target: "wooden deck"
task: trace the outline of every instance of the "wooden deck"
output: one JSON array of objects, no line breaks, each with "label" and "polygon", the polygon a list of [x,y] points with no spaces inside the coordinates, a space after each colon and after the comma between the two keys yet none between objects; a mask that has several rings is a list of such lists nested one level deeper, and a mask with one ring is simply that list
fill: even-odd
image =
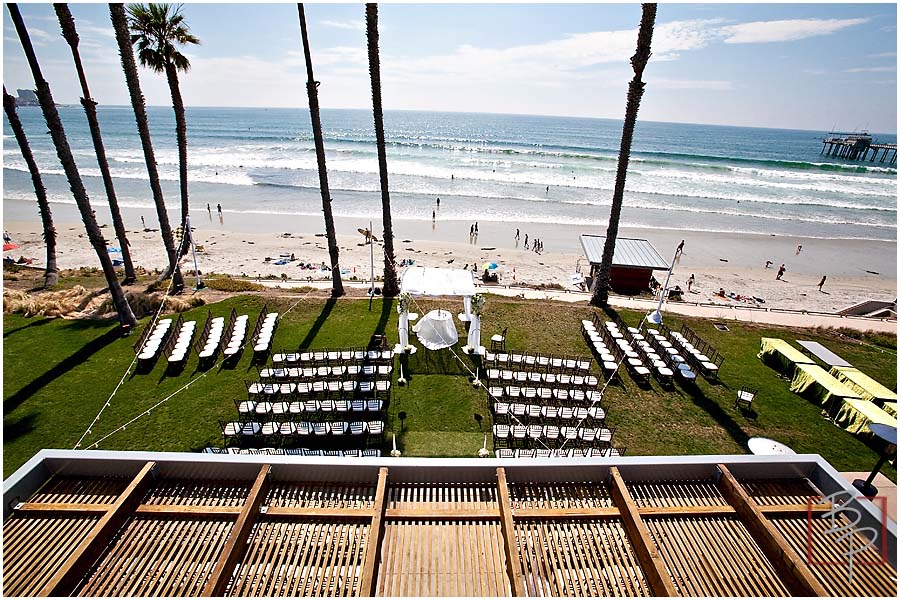
[{"label": "wooden deck", "polygon": [[[508,481],[504,468],[497,468],[494,481],[392,482],[389,468],[381,467],[376,480],[331,482],[287,481],[274,477],[270,465],[260,464],[253,480],[169,479],[160,475],[151,461],[132,479],[54,475],[4,520],[3,590],[5,595],[154,596],[511,596],[785,596],[790,595],[891,596],[896,588],[896,571],[871,548],[861,555],[850,584],[838,545],[829,542],[824,519],[808,520],[807,498],[819,493],[807,479],[737,480],[723,464],[706,479],[670,481],[627,481],[615,466],[598,481]],[[809,532],[817,543],[808,547]]]}]

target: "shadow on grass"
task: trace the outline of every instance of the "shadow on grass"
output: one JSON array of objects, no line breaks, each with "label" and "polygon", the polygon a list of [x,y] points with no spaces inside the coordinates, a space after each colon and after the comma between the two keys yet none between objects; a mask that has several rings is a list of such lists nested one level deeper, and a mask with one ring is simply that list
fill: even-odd
[{"label": "shadow on grass", "polygon": [[407,364],[409,371],[406,375],[408,380],[413,372],[432,375],[438,374],[443,375],[470,375],[469,371],[453,354],[449,349],[444,349],[433,351],[421,347],[418,352],[410,357]]},{"label": "shadow on grass", "polygon": [[716,421],[741,448],[745,448],[750,436],[745,433],[740,425],[716,402],[706,396],[700,388],[695,385],[686,385],[682,387],[683,392],[690,396],[694,404],[702,409]]},{"label": "shadow on grass", "polygon": [[121,331],[117,326],[96,338],[44,373],[4,400],[3,404],[4,414],[8,414],[24,401],[32,396],[45,386],[66,373],[85,362],[94,354],[121,337]]},{"label": "shadow on grass", "polygon": [[299,345],[299,349],[308,349],[315,338],[328,318],[337,302],[337,299],[330,296],[323,306],[322,310],[305,337]]},{"label": "shadow on grass", "polygon": [[34,423],[36,416],[34,412],[12,421],[4,421],[3,433],[4,437],[4,443],[9,443],[22,436],[30,434],[34,429]]},{"label": "shadow on grass", "polygon": [[393,303],[390,299],[382,299],[382,308],[379,320],[374,331],[374,335],[384,335],[388,321],[390,317],[390,314]]},{"label": "shadow on grass", "polygon": [[37,319],[33,320],[27,324],[17,328],[11,329],[3,333],[3,337],[4,339],[13,334],[18,332],[29,328],[46,324],[54,320],[48,317],[47,318]]}]

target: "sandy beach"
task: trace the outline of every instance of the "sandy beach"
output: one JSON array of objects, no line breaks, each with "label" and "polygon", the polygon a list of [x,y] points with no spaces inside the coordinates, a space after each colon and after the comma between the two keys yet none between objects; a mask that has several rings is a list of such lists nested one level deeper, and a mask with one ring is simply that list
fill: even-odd
[{"label": "sandy beach", "polygon": [[[868,298],[891,299],[896,297],[896,242],[837,240],[621,228],[620,237],[648,238],[665,258],[671,256],[681,239],[686,239],[683,255],[676,265],[670,286],[678,284],[685,290],[688,277],[694,273],[696,282],[686,301],[733,303],[714,294],[720,290],[764,299],[767,307],[833,312]],[[604,233],[576,226],[507,222],[480,222],[478,239],[469,239],[470,223],[437,219],[433,221],[395,220],[395,249],[397,260],[413,260],[418,266],[448,266],[460,268],[490,261],[500,264],[501,284],[536,286],[556,284],[572,290],[571,277],[576,269],[589,270],[580,248],[579,233]],[[317,264],[328,260],[323,221],[309,217],[224,212],[220,220],[214,206],[211,215],[205,210],[191,211],[196,244],[204,249],[198,255],[200,272],[252,277],[287,276],[290,280],[327,279],[329,273],[300,267],[299,262]],[[96,260],[74,206],[56,203],[53,208],[58,235],[58,258],[60,269],[96,265]],[[124,209],[134,263],[150,270],[162,268],[166,262],[159,233],[153,230],[155,214],[146,210]],[[4,228],[21,247],[7,254],[36,258],[35,264],[43,263],[44,253],[39,220],[27,218],[35,206],[14,200],[4,202]],[[369,279],[371,252],[356,228],[369,226],[358,219],[337,218],[336,223],[344,278]],[[544,240],[545,251],[540,255],[524,249],[524,234]],[[96,212],[112,247],[117,245],[102,204]],[[281,255],[293,253],[298,261],[282,265],[275,264]],[[776,280],[777,267],[785,262],[787,271],[781,281]],[[381,273],[380,246],[376,246],[376,277]],[[829,276],[821,293],[816,287],[823,274]],[[516,247],[514,236],[517,226],[521,234],[520,245]],[[140,216],[146,220],[149,231],[140,229]],[[381,230],[380,221],[373,222],[377,236]],[[170,212],[172,223],[178,222],[176,213]],[[766,259],[774,263],[765,269]],[[797,244],[804,247],[797,255]]]}]

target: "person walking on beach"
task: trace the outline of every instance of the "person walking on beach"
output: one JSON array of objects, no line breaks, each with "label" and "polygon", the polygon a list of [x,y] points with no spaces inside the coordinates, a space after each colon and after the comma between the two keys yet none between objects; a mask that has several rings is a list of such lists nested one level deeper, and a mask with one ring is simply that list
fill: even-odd
[{"label": "person walking on beach", "polygon": [[217,210],[219,215],[222,215],[222,208],[220,203],[217,203]]},{"label": "person walking on beach", "polygon": [[546,193],[549,193],[549,186],[550,185],[546,186]]},{"label": "person walking on beach", "polygon": [[438,197],[436,201],[436,204],[438,210],[440,207],[440,198]]},{"label": "person walking on beach", "polygon": [[475,222],[474,227],[474,232],[477,237],[478,234],[478,222]]},{"label": "person walking on beach", "polygon": [[796,255],[798,255],[801,253],[802,249],[802,245],[799,245],[797,246]]},{"label": "person walking on beach", "polygon": [[209,203],[207,203],[207,209],[209,214],[211,215],[211,208]]},{"label": "person walking on beach", "polygon": [[692,273],[686,283],[688,292],[691,292],[692,285],[695,283],[695,275],[693,274]]},{"label": "person walking on beach", "polygon": [[436,219],[436,213],[433,209],[432,216],[433,223]]},{"label": "person walking on beach", "polygon": [[475,227],[473,223],[471,226],[470,224],[470,238],[474,237],[475,233]]},{"label": "person walking on beach", "polygon": [[683,252],[683,249],[685,244],[685,240],[682,240],[676,249],[676,254],[680,256]]},{"label": "person walking on beach", "polygon": [[518,246],[518,243],[520,239],[520,229],[518,228],[517,227],[516,232],[515,239]]},{"label": "person walking on beach", "polygon": [[773,264],[771,260],[767,260],[765,264],[765,268],[768,269]]},{"label": "person walking on beach", "polygon": [[827,277],[828,276],[823,275],[823,276],[818,284],[818,289],[821,293],[822,292],[822,288],[826,281]]},{"label": "person walking on beach", "polygon": [[784,273],[785,273],[786,269],[784,264],[782,264],[779,269],[777,273],[776,280],[781,280]]},{"label": "person walking on beach", "polygon": [[144,216],[141,216],[142,225],[143,229],[146,229],[146,226]]},{"label": "person walking on beach", "polygon": [[526,232],[524,240],[524,249],[527,250],[529,249],[529,244],[528,235]]}]

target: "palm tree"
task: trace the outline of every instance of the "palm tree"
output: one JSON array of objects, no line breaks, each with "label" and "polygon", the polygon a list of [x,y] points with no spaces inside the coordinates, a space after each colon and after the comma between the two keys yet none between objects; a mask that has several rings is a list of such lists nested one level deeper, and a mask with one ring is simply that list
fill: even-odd
[{"label": "palm tree", "polygon": [[93,143],[110,208],[113,224],[121,249],[125,276],[122,285],[127,285],[136,281],[136,275],[132,261],[126,231],[119,208],[116,194],[106,155],[96,111],[97,103],[91,97],[78,48],[79,39],[74,20],[66,4],[54,4],[54,8],[57,14],[63,36],[71,50],[80,82],[83,96],[81,101],[87,117]]},{"label": "palm tree", "polygon": [[43,226],[43,235],[46,245],[47,256],[44,280],[44,288],[58,284],[58,272],[56,256],[56,234],[51,212],[46,193],[39,171],[20,120],[17,114],[15,98],[7,93],[5,86],[3,86],[3,104],[13,132],[30,172],[34,187]]},{"label": "palm tree", "polygon": [[137,322],[118,280],[101,231],[97,222],[70,148],[48,84],[44,79],[26,28],[19,10],[16,4],[12,3],[7,5],[34,78],[36,86],[36,93],[58,156],[63,168],[85,225],[87,235],[99,258],[121,325],[125,328],[133,328]]},{"label": "palm tree", "polygon": [[[200,40],[191,34],[181,11],[181,5],[177,5],[149,3],[148,5],[132,4],[128,6],[129,24],[132,32],[131,41],[136,47],[141,65],[159,73],[165,72],[170,90],[176,121],[176,130],[178,147],[181,203],[181,222],[184,229],[189,213],[187,161],[187,144],[185,111],[178,79],[178,71],[187,72],[190,68],[190,61],[178,51],[177,45],[200,44]],[[182,245],[182,255],[187,252],[187,245]]]},{"label": "palm tree", "polygon": [[156,208],[162,237],[169,261],[169,265],[159,279],[165,279],[171,276],[176,290],[183,288],[183,280],[178,263],[178,257],[161,187],[149,129],[144,98],[141,89],[136,65],[132,49],[124,4],[109,4],[111,21],[113,25],[123,68],[135,116],[149,177],[150,185]]},{"label": "palm tree", "polygon": [[321,126],[317,93],[318,82],[314,79],[303,4],[298,2],[298,9],[307,73],[307,87],[314,140],[317,158],[320,186],[333,281],[332,296],[341,296],[345,294],[340,274],[339,255],[335,232],[334,222],[331,210],[331,199],[328,184],[323,137]]},{"label": "palm tree", "polygon": [[369,67],[372,90],[374,121],[378,154],[384,230],[384,277],[383,296],[388,297],[394,297],[399,293],[393,243],[392,220],[391,216],[382,107],[380,72],[378,21],[378,6],[374,3],[367,3],[366,8],[366,17]]},{"label": "palm tree", "polygon": [[608,304],[608,292],[611,268],[623,200],[625,184],[633,134],[641,99],[645,85],[641,78],[646,65],[651,55],[651,43],[657,8],[656,3],[644,3],[642,7],[642,16],[638,36],[636,52],[631,59],[634,75],[629,85],[625,118],[618,159],[616,178],[603,254],[591,301],[591,305],[603,307]]}]

